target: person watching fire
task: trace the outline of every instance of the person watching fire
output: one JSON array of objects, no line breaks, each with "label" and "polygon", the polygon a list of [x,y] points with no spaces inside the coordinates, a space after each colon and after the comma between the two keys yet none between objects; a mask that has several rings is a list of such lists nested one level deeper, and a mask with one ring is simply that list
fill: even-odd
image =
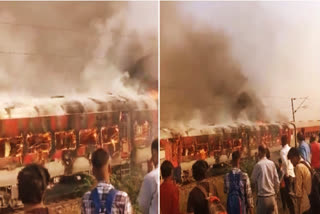
[{"label": "person watching fire", "polygon": [[159,178],[158,157],[158,139],[155,139],[152,143],[151,147],[152,161],[154,165],[154,169],[145,176],[140,190],[138,198],[138,202],[143,214],[157,214],[158,212],[158,190]]},{"label": "person watching fire", "polygon": [[179,190],[177,186],[175,184],[173,178],[173,166],[171,162],[167,160],[166,160],[162,163],[161,168],[161,173],[162,177],[164,180],[162,184],[160,186],[160,206],[161,214],[180,214],[179,207]]},{"label": "person watching fire", "polygon": [[49,212],[48,208],[43,204],[43,200],[45,192],[49,183],[50,177],[48,170],[40,165],[36,164],[30,164],[21,170],[18,175],[18,188],[19,200],[21,200],[24,205],[24,214],[48,214]]},{"label": "person watching fire", "polygon": [[92,166],[92,171],[94,176],[98,182],[97,186],[91,191],[85,193],[82,199],[82,213],[87,214],[105,213],[116,214],[120,213],[127,214],[131,214],[132,210],[131,203],[128,194],[124,192],[116,190],[110,182],[111,167],[109,161],[109,155],[104,149],[100,148],[93,152],[91,160]]},{"label": "person watching fire", "polygon": [[299,151],[302,158],[309,163],[311,163],[311,159],[310,156],[311,152],[310,151],[310,147],[305,141],[304,131],[300,131],[302,132],[298,132],[297,137],[299,144]]},{"label": "person watching fire", "polygon": [[285,185],[285,187],[283,195],[282,200],[285,201],[285,205],[288,207],[290,214],[294,214],[294,203],[295,201],[291,198],[289,193],[294,191],[294,183],[295,175],[294,168],[290,160],[286,159],[289,151],[291,147],[288,144],[288,140],[287,135],[283,135],[281,138],[282,149],[280,151],[280,156],[283,164],[284,174],[283,178]]}]

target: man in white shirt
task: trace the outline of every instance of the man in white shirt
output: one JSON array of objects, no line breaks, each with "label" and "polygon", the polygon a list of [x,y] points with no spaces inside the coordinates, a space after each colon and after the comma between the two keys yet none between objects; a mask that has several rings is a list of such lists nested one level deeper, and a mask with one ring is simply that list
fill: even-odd
[{"label": "man in white shirt", "polygon": [[273,161],[267,159],[266,154],[267,149],[263,146],[261,144],[258,148],[258,154],[260,159],[258,163],[254,167],[251,177],[253,183],[257,188],[257,209],[256,214],[278,214],[278,209],[277,205],[276,196],[280,186],[280,184],[276,167]]},{"label": "man in white shirt", "polygon": [[151,149],[152,157],[152,161],[154,165],[154,169],[145,176],[139,194],[138,199],[137,199],[141,210],[143,214],[158,214],[158,190],[159,178],[158,157],[158,139],[155,139],[152,143]]},{"label": "man in white shirt", "polygon": [[282,198],[282,200],[285,200],[285,204],[286,204],[290,212],[290,214],[294,214],[294,200],[291,198],[289,193],[292,192],[293,192],[294,188],[293,189],[294,181],[295,177],[294,168],[290,160],[287,159],[287,156],[289,151],[291,147],[288,144],[288,140],[286,135],[283,135],[281,138],[282,149],[280,151],[280,155],[283,165],[285,176],[284,174],[285,190],[285,198]]}]

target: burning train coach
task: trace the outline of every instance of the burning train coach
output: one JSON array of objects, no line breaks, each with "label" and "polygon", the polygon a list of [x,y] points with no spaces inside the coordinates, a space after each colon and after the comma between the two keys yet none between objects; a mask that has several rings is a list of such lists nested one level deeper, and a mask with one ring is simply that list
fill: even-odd
[{"label": "burning train coach", "polygon": [[47,167],[51,176],[57,178],[64,175],[70,175],[81,172],[90,172],[90,158],[93,151],[98,148],[102,148],[108,151],[111,156],[111,164],[116,173],[127,173],[132,162],[139,164],[147,161],[147,156],[144,151],[150,147],[150,143],[157,135],[158,122],[157,105],[150,100],[132,101],[121,98],[113,98],[107,101],[89,100],[97,106],[94,110],[87,110],[83,104],[77,101],[65,102],[60,106],[64,110],[63,114],[47,116],[39,107],[34,107],[37,113],[37,116],[16,118],[12,113],[12,109],[6,109],[8,117],[0,120],[0,208],[8,206],[14,207],[17,203],[17,175],[23,166],[30,163],[37,163],[42,164]]},{"label": "burning train coach", "polygon": [[237,124],[220,126],[218,125],[207,126],[196,129],[191,128],[185,131],[163,128],[161,129],[160,152],[161,160],[169,160],[173,162],[173,165],[178,166],[179,164],[188,162],[193,160],[202,159],[213,157],[215,164],[219,162],[223,154],[229,159],[232,152],[238,150],[242,152],[243,157],[249,157],[254,155],[259,145],[264,145],[268,147],[271,152],[280,150],[281,146],[280,140],[282,135],[287,135],[291,146],[295,146],[296,144],[295,133],[302,130],[307,138],[314,134],[319,134],[320,130],[320,121],[307,121],[309,122],[286,123],[266,123],[244,124]]}]

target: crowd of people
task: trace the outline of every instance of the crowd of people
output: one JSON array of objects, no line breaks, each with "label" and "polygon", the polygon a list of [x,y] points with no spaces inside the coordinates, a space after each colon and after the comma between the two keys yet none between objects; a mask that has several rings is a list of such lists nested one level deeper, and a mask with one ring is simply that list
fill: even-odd
[{"label": "crowd of people", "polygon": [[[250,176],[240,169],[241,155],[239,151],[232,152],[232,168],[224,177],[224,192],[227,197],[226,203],[221,202],[216,184],[207,179],[209,166],[205,160],[197,160],[192,167],[192,176],[196,182],[196,186],[189,192],[187,203],[187,213],[200,214],[222,213],[235,214],[276,214],[280,213],[301,214],[313,214],[320,213],[320,136],[311,136],[308,143],[303,132],[297,133],[298,147],[289,147],[287,135],[281,137],[282,149],[277,163],[272,161],[270,151],[263,145],[259,145],[255,165]],[[108,152],[102,149],[98,149],[91,155],[92,172],[97,181],[97,185],[92,190],[85,193],[82,198],[81,212],[86,214],[107,213],[132,213],[131,201],[127,193],[116,189],[110,182],[111,169]],[[19,199],[23,202],[25,213],[30,214],[46,214],[50,212],[43,202],[45,192],[50,181],[49,171],[41,165],[29,164],[18,173],[18,189]],[[158,214],[158,192],[159,178],[158,155],[158,139],[152,141],[151,150],[153,169],[145,176],[141,186],[137,201],[143,214]],[[161,165],[160,169],[163,180],[160,186],[160,214],[181,214],[180,208],[179,189],[175,181],[181,181],[181,172],[176,174],[174,165],[166,159]],[[281,203],[277,203],[280,196]]]},{"label": "crowd of people", "polygon": [[[202,214],[220,213],[237,214],[276,214],[280,213],[301,214],[313,214],[320,213],[320,136],[311,136],[308,144],[303,132],[298,132],[297,137],[299,147],[289,147],[287,135],[283,135],[281,138],[282,149],[280,151],[280,158],[277,163],[271,160],[271,155],[269,150],[263,144],[258,147],[256,163],[250,176],[245,172],[240,169],[241,154],[238,150],[232,153],[232,168],[224,177],[224,192],[227,196],[226,209],[212,209],[212,201],[215,200],[219,205],[219,196],[216,185],[205,178],[210,165],[204,160],[199,160],[194,163],[192,167],[192,175],[197,185],[189,192],[187,203],[187,214]],[[160,209],[162,214],[182,214],[180,210],[179,189],[175,181],[173,174],[174,168],[171,162],[167,160],[162,163],[160,168],[163,181],[160,187]],[[281,201],[281,209],[278,205],[279,197]]]},{"label": "crowd of people", "polygon": [[[98,214],[102,213],[115,214],[129,214],[133,213],[131,202],[127,193],[116,189],[110,182],[111,169],[110,162],[110,154],[101,148],[99,148],[91,155],[92,172],[98,184],[92,190],[85,193],[82,198],[81,207],[81,213],[86,214]],[[44,195],[50,180],[50,174],[46,168],[37,164],[30,164],[23,168],[18,175],[18,190],[19,198],[24,205],[24,212],[27,214],[49,214],[49,209],[44,204]],[[137,201],[143,214],[158,214],[158,180],[159,175],[158,162],[158,139],[156,139],[152,142],[151,149],[153,168],[144,178],[140,190]]]}]

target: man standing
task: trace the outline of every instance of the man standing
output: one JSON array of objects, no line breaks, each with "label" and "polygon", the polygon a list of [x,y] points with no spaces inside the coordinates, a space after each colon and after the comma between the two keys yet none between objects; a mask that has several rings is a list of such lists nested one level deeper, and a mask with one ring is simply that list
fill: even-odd
[{"label": "man standing", "polygon": [[295,173],[296,177],[295,184],[295,192],[290,194],[295,198],[296,202],[295,213],[298,214],[308,214],[310,209],[311,208],[310,203],[308,196],[311,192],[312,182],[311,178],[311,174],[309,168],[310,167],[309,163],[301,158],[298,149],[294,148],[291,148],[288,153],[288,158],[292,163],[295,167]]},{"label": "man standing", "polygon": [[311,163],[310,154],[310,149],[309,145],[305,142],[305,137],[303,133],[302,132],[298,132],[297,137],[299,144],[299,151],[302,158],[306,161],[310,163]]},{"label": "man standing", "polygon": [[24,205],[24,214],[48,214],[49,212],[48,208],[43,204],[44,195],[46,190],[49,183],[50,177],[48,170],[40,165],[34,164],[28,165],[20,171],[17,178],[18,180],[18,188],[19,198]]},{"label": "man standing", "polygon": [[319,144],[316,140],[316,138],[313,134],[310,138],[311,157],[311,165],[315,170],[320,171],[320,142]]},{"label": "man standing", "polygon": [[207,198],[210,192],[212,196],[218,196],[217,190],[216,186],[212,183],[205,181],[206,175],[208,168],[208,164],[206,161],[202,160],[198,160],[193,164],[192,169],[192,174],[193,178],[197,181],[197,186],[193,188],[189,194],[188,198],[187,207],[187,213],[190,214],[209,214],[209,210]]},{"label": "man standing", "polygon": [[152,143],[151,147],[152,161],[154,165],[154,169],[145,176],[139,193],[138,200],[139,205],[143,214],[157,214],[158,212],[158,186],[159,182],[158,153],[158,139],[155,139]]},{"label": "man standing", "polygon": [[105,213],[117,214],[119,213],[128,214],[132,213],[130,200],[128,194],[124,192],[116,190],[110,183],[111,167],[109,161],[109,154],[101,148],[93,152],[91,160],[93,174],[98,182],[97,186],[93,190],[86,193],[85,194],[82,199],[82,213],[88,214]]},{"label": "man standing", "polygon": [[173,166],[171,162],[167,160],[166,160],[162,163],[161,168],[161,173],[162,177],[164,180],[162,184],[160,186],[160,209],[162,214],[180,214],[179,207],[179,191],[178,187],[174,184],[173,177]]},{"label": "man standing", "polygon": [[290,214],[294,214],[294,206],[292,198],[291,198],[289,193],[294,191],[294,178],[295,180],[294,168],[290,160],[287,159],[287,156],[290,149],[290,147],[288,144],[288,142],[287,135],[283,135],[281,138],[282,149],[280,151],[280,156],[283,164],[284,176],[283,178],[285,183],[285,191],[284,191],[282,200],[284,200],[290,212]]},{"label": "man standing", "polygon": [[[227,210],[228,214],[247,214],[245,213],[253,214],[253,200],[251,188],[250,184],[250,180],[247,173],[242,172],[239,167],[240,167],[240,151],[236,151],[232,153],[232,163],[233,167],[231,171],[227,173],[224,179],[224,192],[228,194],[227,203]],[[239,203],[239,199],[241,202],[238,208]]]},{"label": "man standing", "polygon": [[256,214],[278,214],[278,209],[277,205],[276,196],[280,186],[278,175],[275,164],[271,161],[266,158],[266,148],[260,145],[258,148],[258,155],[260,159],[254,168],[251,177],[252,181],[257,187],[257,209]]}]

